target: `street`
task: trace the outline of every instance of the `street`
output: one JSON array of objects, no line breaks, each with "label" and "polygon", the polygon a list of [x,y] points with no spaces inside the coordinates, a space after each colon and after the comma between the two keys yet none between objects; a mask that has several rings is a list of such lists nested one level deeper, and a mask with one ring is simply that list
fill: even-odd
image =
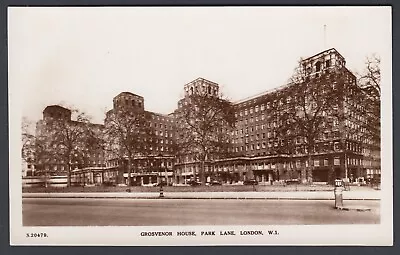
[{"label": "street", "polygon": [[334,210],[334,201],[324,200],[267,200],[209,199],[134,199],[80,198],[22,198],[23,226],[150,226],[173,225],[284,225],[343,224],[380,224],[380,201],[364,201],[348,200],[343,203],[353,205],[368,206],[372,210],[367,212]]}]

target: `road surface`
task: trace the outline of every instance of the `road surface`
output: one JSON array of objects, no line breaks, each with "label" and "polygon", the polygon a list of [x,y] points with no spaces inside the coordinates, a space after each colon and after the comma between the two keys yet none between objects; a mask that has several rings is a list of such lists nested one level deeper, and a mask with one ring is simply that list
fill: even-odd
[{"label": "road surface", "polygon": [[368,206],[372,211],[365,212],[337,210],[333,208],[334,201],[324,200],[275,200],[199,199],[118,199],[68,198],[23,198],[23,226],[151,226],[174,225],[261,225],[318,224],[380,224],[380,201],[343,201],[348,205]]}]

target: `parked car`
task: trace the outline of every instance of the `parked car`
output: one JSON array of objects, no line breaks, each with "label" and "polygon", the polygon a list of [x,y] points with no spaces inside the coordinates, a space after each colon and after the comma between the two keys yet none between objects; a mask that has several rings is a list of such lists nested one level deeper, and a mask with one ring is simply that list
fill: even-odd
[{"label": "parked car", "polygon": [[246,180],[242,183],[245,185],[258,185],[258,181],[253,179],[249,179],[251,180]]},{"label": "parked car", "polygon": [[222,182],[216,180],[212,180],[214,181],[211,181],[207,183],[206,184],[206,185],[211,186],[221,186],[222,184]]},{"label": "parked car", "polygon": [[194,180],[191,181],[189,181],[188,184],[192,186],[200,186],[201,184],[202,183]]},{"label": "parked car", "polygon": [[288,179],[290,180],[286,180],[285,182],[287,185],[294,184],[300,184],[300,180],[298,179]]}]

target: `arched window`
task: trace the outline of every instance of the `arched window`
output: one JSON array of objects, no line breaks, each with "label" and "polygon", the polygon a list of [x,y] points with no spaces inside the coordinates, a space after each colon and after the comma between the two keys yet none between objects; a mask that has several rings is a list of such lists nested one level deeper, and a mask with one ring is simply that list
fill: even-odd
[{"label": "arched window", "polygon": [[190,87],[190,95],[193,95],[193,87]]}]

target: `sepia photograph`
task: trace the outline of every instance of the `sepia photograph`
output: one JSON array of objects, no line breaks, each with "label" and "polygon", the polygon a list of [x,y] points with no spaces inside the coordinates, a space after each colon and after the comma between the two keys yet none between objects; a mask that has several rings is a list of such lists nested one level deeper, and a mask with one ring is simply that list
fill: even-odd
[{"label": "sepia photograph", "polygon": [[10,231],[11,245],[114,245],[133,246],[152,245],[393,245],[392,88],[391,7],[338,7],[324,7],[8,7],[8,35],[10,154]]}]

